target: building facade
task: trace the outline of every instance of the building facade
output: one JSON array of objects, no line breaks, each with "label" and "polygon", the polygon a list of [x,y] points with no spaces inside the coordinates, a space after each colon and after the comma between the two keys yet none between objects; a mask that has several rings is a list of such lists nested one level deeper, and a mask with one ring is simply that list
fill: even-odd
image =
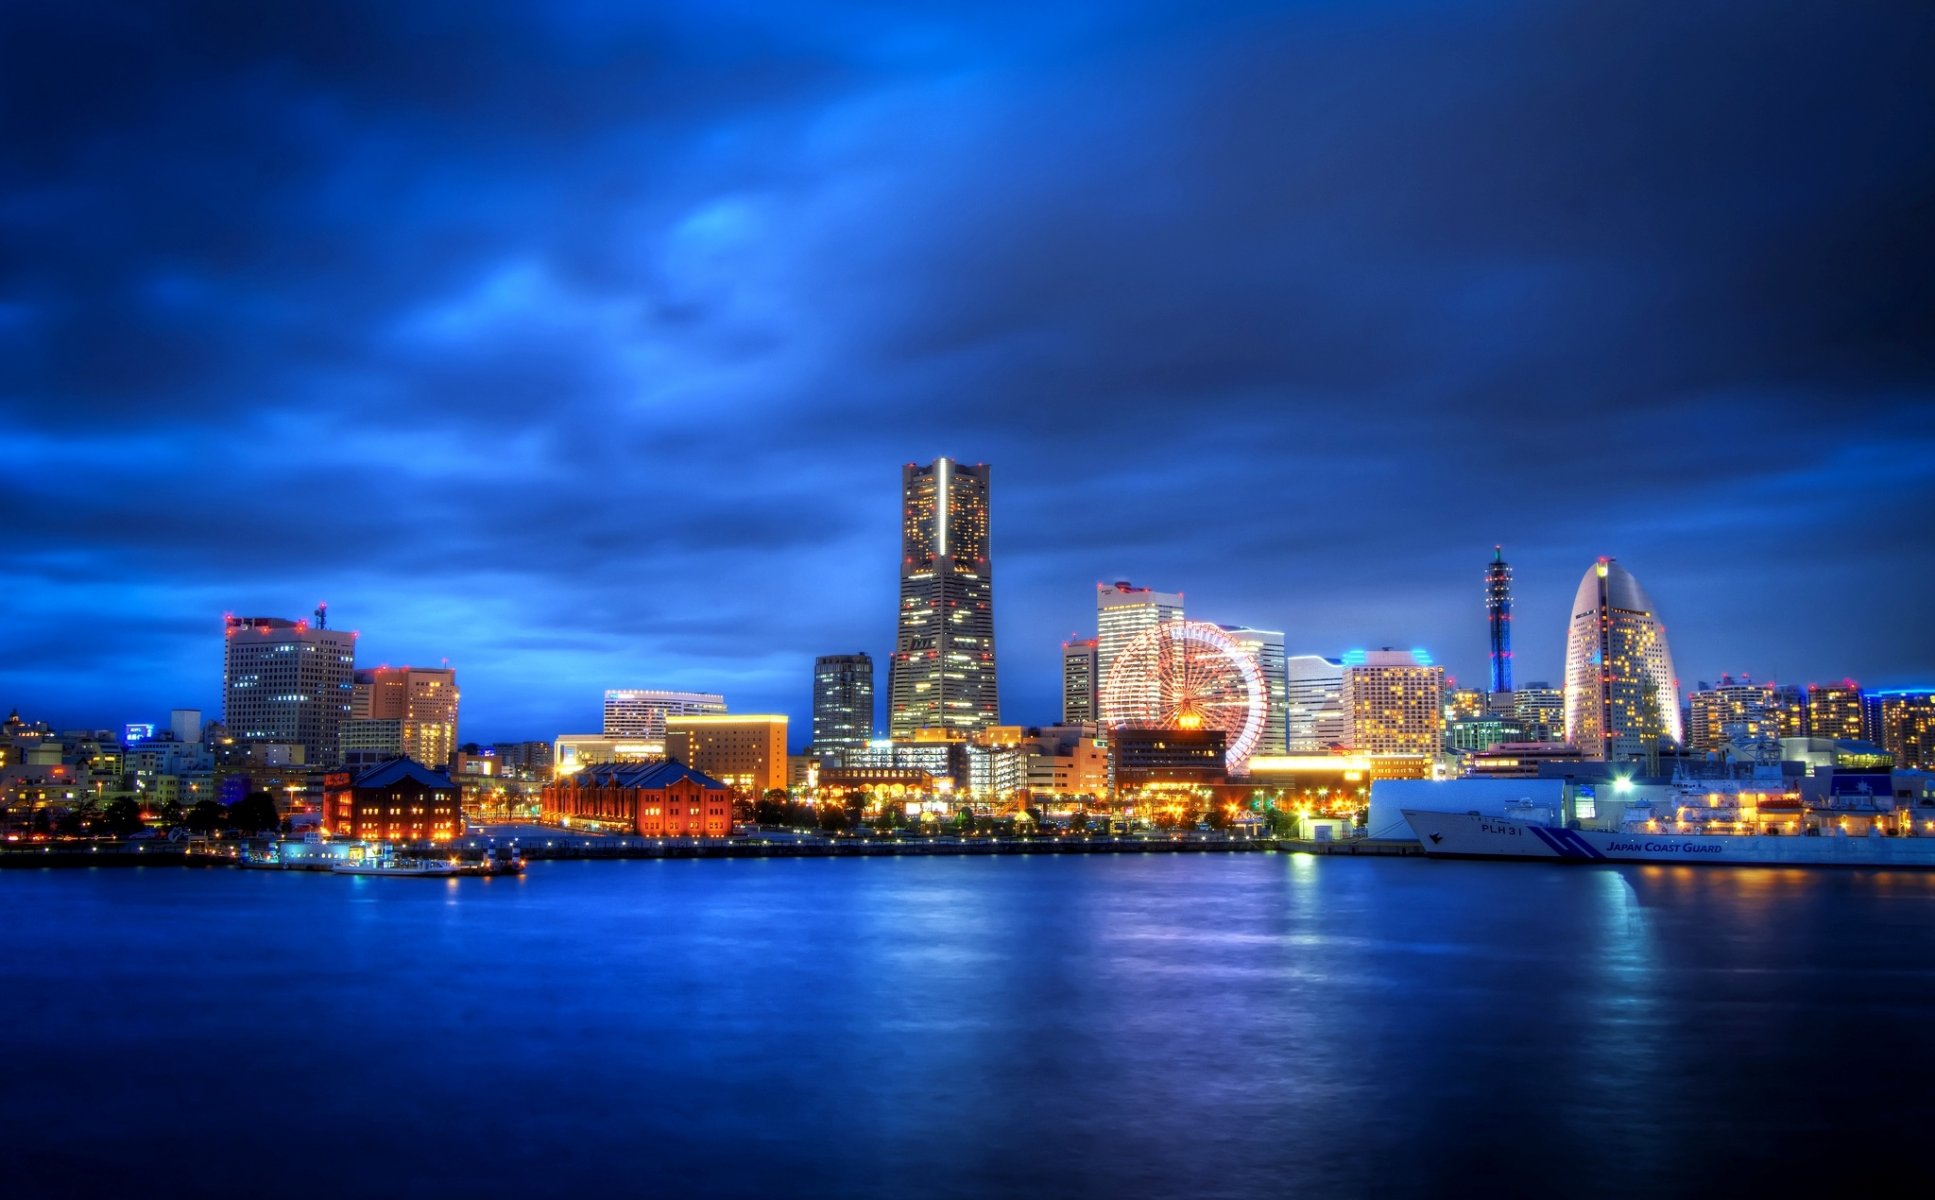
[{"label": "building facade", "polygon": [[603,729],[604,736],[637,741],[664,742],[667,718],[674,715],[715,714],[728,712],[724,697],[718,694],[646,689],[609,689],[604,692]]},{"label": "building facade", "polygon": [[1444,741],[1445,668],[1431,663],[1429,655],[1416,651],[1385,649],[1347,655],[1342,673],[1341,700],[1349,719],[1348,747],[1357,754],[1433,757],[1441,752]]},{"label": "building facade", "polygon": [[1512,693],[1512,714],[1528,741],[1557,743],[1565,741],[1565,692],[1542,681],[1534,681]]},{"label": "building facade", "polygon": [[[1126,581],[1097,584],[1097,645],[1095,678],[1098,696],[1104,688],[1116,660],[1143,632],[1159,624],[1184,620],[1183,593],[1168,593],[1137,587]],[[1143,685],[1148,689],[1147,705],[1136,703],[1137,708],[1159,706],[1159,689],[1152,681]]]},{"label": "building facade", "polygon": [[692,714],[667,717],[665,750],[667,758],[687,765],[727,786],[755,796],[773,789],[785,789],[788,785],[788,717],[782,714]]},{"label": "building facade", "polygon": [[968,733],[998,722],[999,709],[994,634],[992,570],[989,550],[990,468],[985,465],[966,466],[941,457],[929,465],[907,464],[902,468],[903,522],[896,646],[890,666],[889,735],[900,739],[921,728],[945,728]]},{"label": "building facade", "polygon": [[1808,708],[1809,736],[1834,740],[1864,741],[1879,742],[1878,731],[1870,728],[1862,688],[1851,679],[1827,685],[1809,684],[1808,689]]},{"label": "building facade", "polygon": [[1286,735],[1290,754],[1321,753],[1348,744],[1349,718],[1342,701],[1343,664],[1341,660],[1314,655],[1297,655],[1286,658]]},{"label": "building facade", "polygon": [[1879,708],[1879,745],[1892,755],[1895,768],[1906,770],[1935,770],[1935,690],[1913,689],[1873,693]]},{"label": "building facade", "polygon": [[599,764],[562,778],[542,790],[541,811],[546,821],[608,829],[648,837],[726,837],[732,828],[732,792],[724,783],[677,761],[661,761],[641,764]]},{"label": "building facade", "polygon": [[1650,599],[1630,572],[1610,558],[1601,558],[1586,572],[1575,595],[1569,626],[1566,661],[1566,739],[1593,760],[1626,759],[1656,754],[1662,738],[1678,744],[1684,740],[1678,686],[1664,628]]},{"label": "building facade", "polygon": [[1694,691],[1688,698],[1687,749],[1701,753],[1725,753],[1734,758],[1778,758],[1778,741],[1783,736],[1781,716],[1774,694],[1768,686],[1724,676],[1717,686]]},{"label": "building facade", "polygon": [[1099,721],[1098,672],[1098,641],[1094,639],[1072,639],[1062,644],[1062,724],[1070,725]]},{"label": "building facade", "polygon": [[238,742],[301,745],[307,764],[329,767],[341,762],[340,738],[343,722],[349,718],[353,695],[355,632],[325,628],[320,608],[316,622],[268,617],[225,617],[223,725]]},{"label": "building facade", "polygon": [[382,667],[355,671],[352,691],[351,720],[396,720],[399,724],[402,755],[435,768],[447,767],[457,747],[460,696],[453,668]]},{"label": "building facade", "polygon": [[353,777],[346,773],[325,777],[323,825],[334,836],[359,840],[400,842],[449,841],[465,832],[459,787],[447,774],[407,759],[396,759]]},{"label": "building facade", "polygon": [[1267,703],[1263,731],[1254,754],[1279,755],[1287,750],[1288,688],[1284,632],[1240,626],[1223,625],[1222,629],[1251,657],[1263,678]]},{"label": "building facade", "polygon": [[864,653],[817,657],[814,668],[812,755],[827,765],[844,766],[849,753],[863,749],[872,738],[875,707],[872,657]]}]

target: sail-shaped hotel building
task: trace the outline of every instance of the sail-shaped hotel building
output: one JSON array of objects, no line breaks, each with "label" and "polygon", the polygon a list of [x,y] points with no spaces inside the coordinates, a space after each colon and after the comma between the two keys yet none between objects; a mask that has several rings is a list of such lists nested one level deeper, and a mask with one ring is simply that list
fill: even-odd
[{"label": "sail-shaped hotel building", "polygon": [[1569,626],[1564,697],[1566,738],[1588,758],[1610,760],[1644,757],[1656,748],[1662,735],[1677,743],[1683,740],[1678,687],[1664,627],[1650,598],[1631,574],[1610,558],[1600,558],[1585,574],[1576,593]]}]

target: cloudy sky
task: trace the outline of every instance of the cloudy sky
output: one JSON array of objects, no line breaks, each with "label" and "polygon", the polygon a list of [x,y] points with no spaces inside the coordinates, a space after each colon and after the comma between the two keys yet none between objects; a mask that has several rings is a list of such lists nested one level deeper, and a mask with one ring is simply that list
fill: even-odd
[{"label": "cloudy sky", "polygon": [[994,466],[993,548],[1004,717],[1026,723],[1058,716],[1058,641],[1093,628],[1094,583],[1113,578],[1186,591],[1191,615],[1286,629],[1292,652],[1424,645],[1468,681],[1483,677],[1482,566],[1497,541],[1517,568],[1519,678],[1558,677],[1568,599],[1595,555],[1618,556],[1655,596],[1686,682],[1730,672],[1797,681],[1935,682],[1935,71],[1935,10],[1922,3],[1169,3],[219,4],[11,2],[0,19],[0,706],[71,726],[157,718],[173,705],[218,710],[222,613],[298,616],[327,599],[334,624],[361,630],[359,662],[456,665],[469,739],[538,738],[595,727],[606,686],[720,689],[735,708],[791,711],[803,744],[813,655],[892,649],[899,465],[944,454]]}]

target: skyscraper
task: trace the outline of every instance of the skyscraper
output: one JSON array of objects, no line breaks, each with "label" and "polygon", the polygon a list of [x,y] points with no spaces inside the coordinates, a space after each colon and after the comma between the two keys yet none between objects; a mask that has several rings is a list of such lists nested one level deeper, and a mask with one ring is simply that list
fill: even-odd
[{"label": "skyscraper", "polygon": [[1693,692],[1688,699],[1689,725],[1686,739],[1687,749],[1704,753],[1724,751],[1734,758],[1777,757],[1778,741],[1782,735],[1780,712],[1769,686],[1723,675],[1718,685]]},{"label": "skyscraper", "polygon": [[334,767],[340,762],[340,733],[352,704],[355,632],[326,629],[321,608],[317,609],[317,623],[269,617],[225,617],[223,725],[238,742],[301,744],[307,764]]},{"label": "skyscraper", "polygon": [[989,547],[990,469],[987,465],[965,466],[940,457],[927,466],[908,464],[903,467],[903,544],[896,646],[890,667],[890,736],[908,738],[916,729],[938,727],[974,733],[999,720]]},{"label": "skyscraper", "polygon": [[1645,756],[1653,751],[1662,735],[1677,743],[1683,739],[1678,688],[1665,632],[1651,601],[1634,577],[1612,559],[1600,558],[1585,574],[1573,601],[1566,660],[1566,736],[1587,758],[1607,760]]},{"label": "skyscraper", "polygon": [[832,766],[845,766],[848,754],[865,748],[872,736],[875,708],[872,658],[864,652],[847,655],[820,656],[816,659],[814,669],[812,754]]},{"label": "skyscraper", "polygon": [[1430,657],[1420,651],[1378,650],[1347,655],[1342,673],[1342,702],[1350,723],[1349,745],[1362,754],[1436,756],[1442,748],[1444,737],[1444,668],[1431,663]]},{"label": "skyscraper", "polygon": [[[1115,659],[1145,630],[1164,622],[1178,622],[1184,620],[1183,597],[1181,593],[1167,593],[1136,587],[1126,580],[1109,584],[1097,584],[1097,640],[1096,677],[1098,694],[1105,688]],[[1154,707],[1160,704],[1157,685],[1148,683],[1147,706]]]},{"label": "skyscraper", "polygon": [[1288,686],[1285,655],[1285,636],[1283,632],[1225,625],[1222,629],[1254,660],[1263,678],[1268,706],[1263,729],[1255,753],[1266,755],[1284,754],[1287,746]]},{"label": "skyscraper", "polygon": [[448,765],[456,748],[460,697],[453,668],[416,668],[407,666],[399,668],[382,667],[355,671],[350,716],[356,720],[397,720],[401,754],[421,764],[441,770]]},{"label": "skyscraper", "polygon": [[1877,742],[1894,757],[1894,766],[1899,769],[1927,771],[1935,768],[1935,689],[1905,689],[1874,693],[1879,711]]},{"label": "skyscraper", "polygon": [[1094,639],[1072,639],[1062,645],[1063,684],[1062,725],[1073,725],[1099,721],[1098,694],[1098,641]]},{"label": "skyscraper", "polygon": [[1511,635],[1511,594],[1512,570],[1502,558],[1502,546],[1495,545],[1493,559],[1487,569],[1485,581],[1485,601],[1489,630],[1490,691],[1495,694],[1513,691]]},{"label": "skyscraper", "polygon": [[1297,655],[1286,659],[1286,732],[1290,753],[1320,753],[1348,743],[1349,720],[1341,699],[1343,671],[1342,661],[1315,655]]}]

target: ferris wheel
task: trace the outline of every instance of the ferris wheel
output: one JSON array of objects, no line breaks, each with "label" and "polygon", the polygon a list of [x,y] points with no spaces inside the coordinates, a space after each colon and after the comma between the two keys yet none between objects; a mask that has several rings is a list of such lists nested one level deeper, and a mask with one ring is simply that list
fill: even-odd
[{"label": "ferris wheel", "polygon": [[1230,771],[1241,773],[1258,742],[1266,720],[1267,696],[1262,674],[1254,658],[1215,624],[1196,621],[1165,622],[1146,629],[1115,657],[1099,690],[1101,717],[1106,726],[1186,729],[1207,728],[1223,731],[1226,741],[1226,765]]}]

